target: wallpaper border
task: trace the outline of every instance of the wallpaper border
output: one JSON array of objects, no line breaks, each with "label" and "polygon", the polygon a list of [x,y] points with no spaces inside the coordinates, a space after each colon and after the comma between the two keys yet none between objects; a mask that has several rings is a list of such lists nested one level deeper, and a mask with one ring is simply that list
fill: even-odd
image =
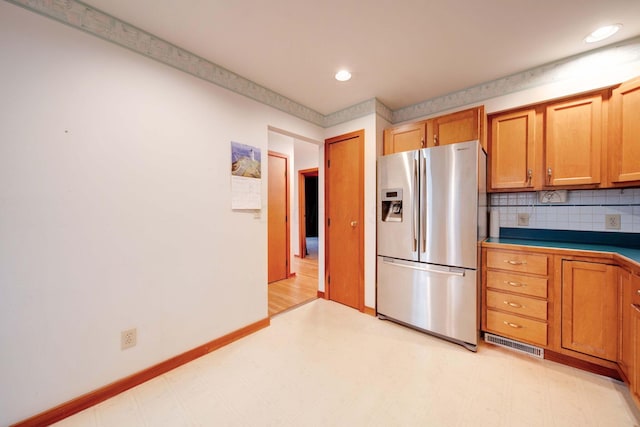
[{"label": "wallpaper border", "polygon": [[595,57],[609,55],[612,50],[622,54],[615,58],[623,58],[611,66],[640,60],[640,36],[632,39],[547,64],[528,70],[451,93],[392,111],[375,97],[327,115],[322,114],[222,67],[99,10],[76,0],[4,0],[121,46],[187,73],[324,128],[333,126],[375,113],[393,124],[421,118],[454,108],[481,102],[491,98],[569,79],[567,66],[592,61]]}]

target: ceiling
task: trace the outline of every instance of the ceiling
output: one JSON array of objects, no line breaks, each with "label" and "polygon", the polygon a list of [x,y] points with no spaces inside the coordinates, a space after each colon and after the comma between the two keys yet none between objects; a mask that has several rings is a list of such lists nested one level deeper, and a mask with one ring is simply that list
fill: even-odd
[{"label": "ceiling", "polygon": [[[326,115],[375,97],[388,107],[394,110],[613,43],[640,35],[640,0],[375,0],[180,0],[84,0],[85,3],[193,53],[320,113]],[[587,45],[582,39],[599,26],[622,22],[623,28],[609,40]],[[353,79],[345,83],[334,81],[333,74],[341,68],[350,69]]]}]

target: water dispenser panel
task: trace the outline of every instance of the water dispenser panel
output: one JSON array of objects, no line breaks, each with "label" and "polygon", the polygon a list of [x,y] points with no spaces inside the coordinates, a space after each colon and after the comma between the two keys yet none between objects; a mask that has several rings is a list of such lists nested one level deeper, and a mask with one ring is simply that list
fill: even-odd
[{"label": "water dispenser panel", "polygon": [[381,194],[382,212],[382,222],[401,222],[402,220],[403,205],[402,194],[402,189],[383,189]]}]

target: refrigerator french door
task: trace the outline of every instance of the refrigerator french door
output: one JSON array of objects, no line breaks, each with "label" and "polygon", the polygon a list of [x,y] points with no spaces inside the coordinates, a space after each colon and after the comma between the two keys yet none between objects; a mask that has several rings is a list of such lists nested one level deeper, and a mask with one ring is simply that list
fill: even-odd
[{"label": "refrigerator french door", "polygon": [[377,311],[380,316],[461,344],[473,351],[477,348],[479,330],[478,309],[478,241],[486,237],[486,157],[478,141],[467,142],[378,157],[378,230]]}]

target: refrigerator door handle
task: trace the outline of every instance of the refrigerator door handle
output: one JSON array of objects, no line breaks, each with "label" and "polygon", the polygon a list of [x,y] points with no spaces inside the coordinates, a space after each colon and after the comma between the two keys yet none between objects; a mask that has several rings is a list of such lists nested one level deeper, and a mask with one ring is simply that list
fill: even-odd
[{"label": "refrigerator door handle", "polygon": [[412,239],[413,247],[412,251],[417,253],[418,239],[418,233],[417,229],[418,221],[419,210],[418,181],[418,160],[414,156],[413,184],[414,188],[412,194],[413,192],[413,196],[412,225]]},{"label": "refrigerator door handle", "polygon": [[451,275],[463,277],[466,275],[464,270],[453,269],[445,267],[438,269],[426,266],[416,266],[415,264],[411,265],[395,261],[391,258],[382,257],[383,263],[399,267],[428,272],[433,273]]},{"label": "refrigerator door handle", "polygon": [[422,165],[423,163],[421,178],[421,189],[422,197],[421,216],[422,214],[420,227],[422,239],[422,244],[421,249],[422,253],[426,253],[426,239],[427,209],[427,190],[426,186],[427,164],[426,154],[422,154]]}]

